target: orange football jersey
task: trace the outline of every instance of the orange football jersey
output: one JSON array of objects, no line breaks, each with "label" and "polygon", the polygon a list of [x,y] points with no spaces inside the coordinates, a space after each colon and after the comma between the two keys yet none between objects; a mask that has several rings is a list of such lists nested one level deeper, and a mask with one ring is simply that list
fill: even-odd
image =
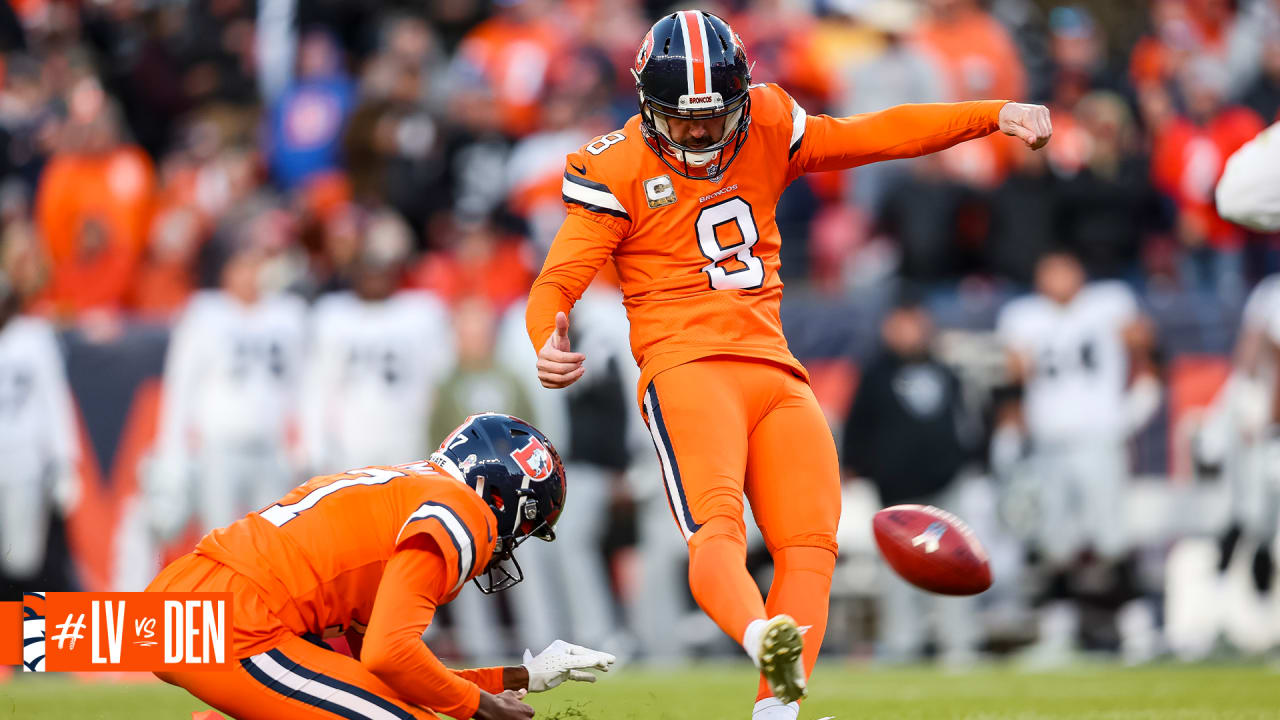
[{"label": "orange football jersey", "polygon": [[531,340],[539,350],[553,331],[556,312],[568,312],[601,266],[613,257],[629,318],[632,350],[641,369],[641,392],[658,372],[703,357],[718,355],[754,357],[781,363],[808,377],[786,346],[779,315],[782,286],[779,276],[781,238],[775,219],[776,203],[787,186],[803,173],[844,169],[881,160],[922,155],[996,131],[1002,101],[909,105],[846,118],[808,115],[786,92],[772,83],[751,86],[750,127],[740,153],[716,181],[688,179],[672,171],[643,141],[638,114],[620,130],[599,137],[568,156],[561,192],[569,213],[530,292],[526,319]]},{"label": "orange football jersey", "polygon": [[223,564],[249,579],[257,587],[269,610],[296,634],[319,633],[332,637],[352,627],[362,631],[369,620],[384,568],[397,548],[417,534],[429,535],[444,556],[449,592],[441,604],[453,599],[466,581],[480,574],[491,560],[496,534],[496,518],[477,493],[430,462],[393,467],[376,466],[310,479],[274,504],[203,537],[194,552]]}]

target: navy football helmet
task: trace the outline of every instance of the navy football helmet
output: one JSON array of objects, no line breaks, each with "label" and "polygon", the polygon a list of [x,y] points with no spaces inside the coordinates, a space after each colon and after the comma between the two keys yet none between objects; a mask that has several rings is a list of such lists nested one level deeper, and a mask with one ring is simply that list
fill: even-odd
[{"label": "navy football helmet", "polygon": [[550,542],[555,539],[554,527],[564,507],[566,491],[564,466],[552,443],[535,427],[513,416],[496,413],[480,413],[469,417],[443,441],[429,459],[475,490],[487,503],[497,519],[498,535],[493,556],[484,574],[475,579],[476,585],[485,595],[507,589],[523,581],[523,572],[514,556],[514,550],[530,537]]},{"label": "navy football helmet", "polygon": [[[643,140],[673,171],[687,178],[715,180],[734,160],[745,142],[750,121],[750,67],[742,41],[723,19],[710,13],[690,9],[674,13],[661,19],[649,30],[638,52],[633,70],[639,101]],[[703,119],[724,117],[724,130],[721,139],[705,147],[690,147],[673,141],[668,128],[668,118]]]}]

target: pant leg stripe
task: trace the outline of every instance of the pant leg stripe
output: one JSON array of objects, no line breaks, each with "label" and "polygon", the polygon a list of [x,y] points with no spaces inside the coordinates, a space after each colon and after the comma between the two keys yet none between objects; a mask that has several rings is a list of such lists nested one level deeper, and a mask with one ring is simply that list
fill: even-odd
[{"label": "pant leg stripe", "polygon": [[276,649],[244,659],[240,663],[252,677],[274,692],[349,720],[414,720],[412,715],[385,700],[365,691],[301,666],[290,660]]},{"label": "pant leg stripe", "polygon": [[397,718],[401,720],[414,720],[413,715],[390,701],[368,690],[302,667],[286,656],[279,649],[274,649],[266,653],[274,658],[285,667],[292,665],[294,671],[303,674],[311,673],[310,679],[321,684],[357,697],[378,707]]},{"label": "pant leg stripe", "polygon": [[678,465],[667,430],[664,423],[654,384],[651,382],[646,392],[644,401],[648,425],[663,471],[665,487],[670,504],[686,540],[701,528],[700,524],[694,522],[682,483]]}]

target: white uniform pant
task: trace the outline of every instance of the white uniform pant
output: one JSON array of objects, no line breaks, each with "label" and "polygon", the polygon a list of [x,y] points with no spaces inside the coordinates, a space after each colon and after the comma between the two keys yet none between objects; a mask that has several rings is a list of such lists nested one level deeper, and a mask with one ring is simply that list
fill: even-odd
[{"label": "white uniform pant", "polygon": [[13,579],[34,576],[41,568],[45,558],[51,497],[47,477],[47,466],[37,454],[21,449],[0,450],[0,465],[5,469],[0,475],[0,572]]},{"label": "white uniform pant", "polygon": [[1228,468],[1231,491],[1231,513],[1233,521],[1240,524],[1243,535],[1268,546],[1274,540],[1277,530],[1277,521],[1280,514],[1280,467],[1276,466],[1280,459],[1280,439],[1267,439],[1255,442],[1240,444],[1233,466]]},{"label": "white uniform pant", "polygon": [[202,532],[226,526],[250,512],[260,509],[277,501],[297,484],[298,480],[283,448],[249,449],[212,444],[200,451],[194,476],[195,486],[192,496],[196,504],[195,512]]},{"label": "white uniform pant", "polygon": [[1040,524],[1036,534],[1039,547],[1049,564],[1060,567],[1067,565],[1083,550],[1090,548],[1104,560],[1118,560],[1128,549],[1125,511],[1127,498],[1126,487],[1129,474],[1127,452],[1124,443],[1098,440],[1077,442],[1036,449],[1031,461],[1038,488]]},{"label": "white uniform pant", "polygon": [[564,613],[568,635],[576,643],[594,647],[602,646],[615,630],[613,595],[606,563],[601,551],[607,526],[609,501],[612,495],[613,472],[592,464],[571,462],[566,465],[566,476],[572,480],[571,510],[562,514],[555,528],[557,539],[550,547],[548,567],[554,578],[551,584],[555,603]]},{"label": "white uniform pant", "polygon": [[[934,631],[943,658],[960,660],[973,656],[981,640],[976,597],[951,597],[927,593],[912,586],[886,567],[880,575],[883,581],[879,598],[880,623],[878,629],[880,648],[885,659],[896,662],[914,661],[921,655],[931,626]],[[966,483],[958,481],[942,491],[919,502],[941,508],[967,520],[984,515],[980,508],[971,510],[967,498],[976,498],[980,501],[990,502],[989,488],[984,494],[965,493]],[[974,531],[981,537],[989,535],[975,524]]]}]

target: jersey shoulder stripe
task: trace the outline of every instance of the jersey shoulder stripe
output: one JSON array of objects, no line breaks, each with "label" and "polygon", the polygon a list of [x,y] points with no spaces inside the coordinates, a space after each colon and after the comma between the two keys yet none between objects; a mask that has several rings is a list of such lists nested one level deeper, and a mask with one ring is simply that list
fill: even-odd
[{"label": "jersey shoulder stripe", "polygon": [[792,158],[800,147],[803,137],[805,129],[807,114],[803,107],[793,99],[791,101],[791,124],[792,128],[788,158]]},{"label": "jersey shoulder stripe", "polygon": [[749,86],[752,100],[752,133],[758,128],[779,143],[785,143],[788,149],[788,159],[792,159],[801,147],[806,128],[807,114],[804,108],[789,95],[783,88],[773,83],[758,83]]},{"label": "jersey shoulder stripe", "polygon": [[574,203],[594,212],[611,215],[629,221],[630,217],[621,203],[610,190],[607,185],[589,180],[566,171],[562,187],[563,200],[567,203]]},{"label": "jersey shoulder stripe", "polygon": [[476,548],[474,538],[466,523],[457,512],[447,505],[439,502],[429,501],[419,506],[406,521],[397,538],[397,546],[405,536],[406,531],[412,523],[435,520],[443,527],[457,554],[458,579],[450,592],[456,592],[471,575],[474,568],[476,556]]}]

